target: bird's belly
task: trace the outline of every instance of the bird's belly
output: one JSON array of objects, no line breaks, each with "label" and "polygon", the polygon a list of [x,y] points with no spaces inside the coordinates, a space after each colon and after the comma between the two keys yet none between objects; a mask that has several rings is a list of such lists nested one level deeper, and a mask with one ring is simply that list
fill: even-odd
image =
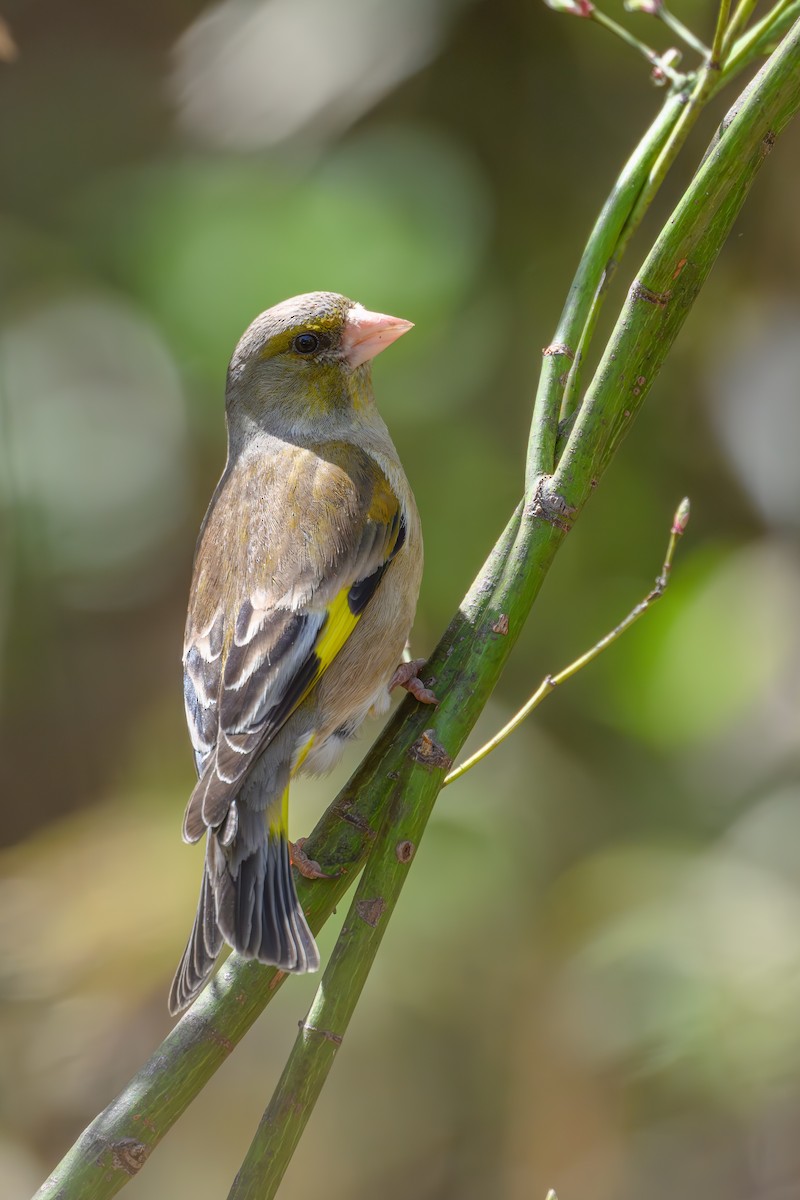
[{"label": "bird's belly", "polygon": [[365,719],[369,716],[378,717],[388,711],[390,704],[390,694],[385,680],[357,711],[352,712],[348,719],[331,732],[319,734],[314,737],[311,746],[302,763],[301,772],[316,775],[325,774],[335,766],[348,743],[356,737]]}]

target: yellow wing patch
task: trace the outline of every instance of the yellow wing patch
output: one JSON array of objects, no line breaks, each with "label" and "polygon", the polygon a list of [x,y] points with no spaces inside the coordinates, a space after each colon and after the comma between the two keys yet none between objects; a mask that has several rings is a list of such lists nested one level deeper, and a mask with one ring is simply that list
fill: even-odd
[{"label": "yellow wing patch", "polygon": [[327,607],[327,618],[320,636],[315,645],[314,652],[320,661],[319,676],[325,671],[340,651],[358,623],[359,615],[352,613],[348,601],[349,587],[341,591]]},{"label": "yellow wing patch", "polygon": [[[287,718],[306,698],[338,654],[353,631],[361,615],[352,613],[348,601],[349,588],[344,588],[326,608],[326,619],[313,649],[313,654],[319,662],[311,680],[286,713]],[[311,748],[311,740],[302,751],[298,761],[294,765],[293,774],[297,771]]]},{"label": "yellow wing patch", "polygon": [[[314,647],[314,653],[320,663],[315,674],[293,708],[292,712],[302,703],[336,657],[353,631],[361,614],[352,614],[348,602],[348,588],[342,590],[326,608],[326,619],[320,636]],[[279,807],[269,815],[268,824],[269,831],[272,836],[286,835],[288,830],[288,798],[289,788],[287,784]],[[311,749],[314,740],[313,735],[302,749],[292,768],[292,775],[296,774]]]}]

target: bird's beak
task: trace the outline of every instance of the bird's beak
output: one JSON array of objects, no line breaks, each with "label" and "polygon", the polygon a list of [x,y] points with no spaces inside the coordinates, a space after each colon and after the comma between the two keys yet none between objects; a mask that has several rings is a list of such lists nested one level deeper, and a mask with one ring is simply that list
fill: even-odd
[{"label": "bird's beak", "polygon": [[367,310],[360,304],[355,304],[349,311],[345,320],[342,342],[342,355],[352,370],[373,358],[413,327],[413,323],[403,319]]}]

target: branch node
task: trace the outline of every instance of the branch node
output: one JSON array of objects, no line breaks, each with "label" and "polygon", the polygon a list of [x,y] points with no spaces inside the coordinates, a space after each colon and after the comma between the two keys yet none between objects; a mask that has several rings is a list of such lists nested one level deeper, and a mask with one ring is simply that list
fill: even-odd
[{"label": "branch node", "polygon": [[366,837],[374,841],[376,835],[375,831],[369,823],[356,812],[351,809],[348,804],[348,807],[331,806],[342,821],[351,825]]},{"label": "branch node", "polygon": [[667,306],[672,297],[672,291],[660,293],[654,291],[637,280],[632,285],[630,291],[630,298],[633,300],[641,300],[659,307],[663,308]]},{"label": "branch node", "polygon": [[122,1170],[131,1177],[137,1174],[148,1158],[150,1149],[147,1145],[134,1138],[124,1138],[109,1144],[113,1168]]},{"label": "branch node", "polygon": [[543,520],[564,532],[569,532],[577,510],[571,506],[557,493],[550,489],[552,475],[545,475],[539,479],[532,500],[525,506],[525,513],[526,517]]},{"label": "branch node", "polygon": [[357,901],[355,906],[357,914],[364,922],[372,927],[376,927],[380,921],[386,906],[384,900],[380,897],[376,897],[372,899]]},{"label": "branch node", "polygon": [[306,1032],[315,1034],[321,1037],[337,1046],[341,1045],[343,1041],[343,1036],[328,1030],[319,1029],[305,1021],[301,1020],[298,1024],[299,1028]]},{"label": "branch node", "polygon": [[428,769],[441,768],[449,770],[452,765],[452,759],[441,744],[436,739],[434,729],[429,729],[424,731],[418,739],[414,742],[409,751],[410,757]]},{"label": "branch node", "polygon": [[501,613],[496,621],[491,628],[494,633],[505,637],[509,631],[509,619],[507,614]]},{"label": "branch node", "polygon": [[574,361],[575,356],[575,352],[565,343],[552,343],[542,349],[542,354],[544,357],[553,356],[564,356]]}]

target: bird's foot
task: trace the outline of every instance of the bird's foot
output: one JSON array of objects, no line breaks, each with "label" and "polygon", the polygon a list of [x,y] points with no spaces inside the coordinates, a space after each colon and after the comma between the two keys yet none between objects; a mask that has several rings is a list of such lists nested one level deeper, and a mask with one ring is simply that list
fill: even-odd
[{"label": "bird's foot", "polygon": [[435,705],[439,702],[433,691],[428,689],[417,673],[426,665],[426,660],[416,659],[400,664],[393,675],[389,685],[390,690],[398,686],[404,688],[421,703]]},{"label": "bird's foot", "polygon": [[295,843],[289,842],[290,860],[301,875],[308,879],[329,879],[335,876],[323,871],[318,862],[309,858],[303,848],[307,838],[300,838]]}]

